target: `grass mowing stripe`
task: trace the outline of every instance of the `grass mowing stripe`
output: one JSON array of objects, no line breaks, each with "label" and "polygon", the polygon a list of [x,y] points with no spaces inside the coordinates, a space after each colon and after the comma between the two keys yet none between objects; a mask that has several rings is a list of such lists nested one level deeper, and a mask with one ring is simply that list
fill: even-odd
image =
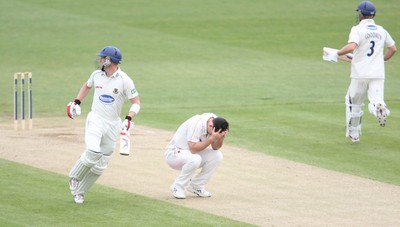
[{"label": "grass mowing stripe", "polygon": [[107,226],[156,226],[252,226],[244,223],[231,220],[191,209],[183,208],[179,206],[136,195],[101,185],[95,185],[87,196],[87,202],[82,205],[75,204],[68,189],[68,177],[0,159],[0,170],[3,174],[2,177],[0,205],[1,210],[0,221],[0,226]]}]

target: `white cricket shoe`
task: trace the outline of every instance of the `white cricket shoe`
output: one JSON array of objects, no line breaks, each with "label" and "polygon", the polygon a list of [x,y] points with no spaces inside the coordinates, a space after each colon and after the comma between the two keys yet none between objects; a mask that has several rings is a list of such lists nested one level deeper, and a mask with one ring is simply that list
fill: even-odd
[{"label": "white cricket shoe", "polygon": [[359,142],[360,140],[360,138],[358,137],[353,137],[349,136],[352,142],[355,143]]},{"label": "white cricket shoe", "polygon": [[349,136],[352,142],[355,143],[360,141],[360,137],[358,129],[354,129],[356,130],[350,130],[349,132]]},{"label": "white cricket shoe", "polygon": [[204,189],[205,188],[194,188],[194,187],[190,185],[186,188],[187,190],[188,191],[197,195],[200,197],[211,197],[212,194]]},{"label": "white cricket shoe", "polygon": [[183,189],[181,187],[174,185],[173,184],[170,188],[172,193],[173,193],[173,196],[178,199],[185,199],[186,197],[186,196]]},{"label": "white cricket shoe", "polygon": [[379,103],[377,106],[377,118],[380,125],[380,126],[384,127],[385,126],[388,114],[387,115],[386,109],[383,104]]},{"label": "white cricket shoe", "polygon": [[79,182],[76,178],[70,178],[69,183],[69,187],[71,191],[75,191],[77,189]]},{"label": "white cricket shoe", "polygon": [[84,201],[84,195],[82,194],[76,194],[78,195],[74,195],[74,200],[76,204],[82,204]]}]

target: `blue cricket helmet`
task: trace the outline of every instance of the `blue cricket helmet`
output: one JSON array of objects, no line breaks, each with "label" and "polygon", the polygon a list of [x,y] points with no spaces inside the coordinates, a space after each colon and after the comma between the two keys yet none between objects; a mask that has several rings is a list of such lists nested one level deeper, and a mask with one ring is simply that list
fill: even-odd
[{"label": "blue cricket helmet", "polygon": [[122,59],[122,54],[120,50],[116,47],[112,46],[106,46],[100,52],[95,55],[102,57],[109,57],[111,61],[117,64],[121,64],[120,63]]},{"label": "blue cricket helmet", "polygon": [[372,2],[368,1],[363,1],[357,6],[356,11],[360,12],[362,15],[367,16],[374,16],[376,15],[376,11],[375,7]]}]

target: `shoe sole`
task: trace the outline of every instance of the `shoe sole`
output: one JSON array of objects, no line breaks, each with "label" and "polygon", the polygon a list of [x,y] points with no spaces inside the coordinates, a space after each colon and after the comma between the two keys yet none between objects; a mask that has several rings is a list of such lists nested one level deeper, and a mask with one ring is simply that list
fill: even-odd
[{"label": "shoe sole", "polygon": [[179,197],[174,195],[174,198],[179,199],[185,199],[187,197]]},{"label": "shoe sole", "polygon": [[386,125],[387,115],[386,110],[382,104],[378,104],[377,109],[377,114],[378,121],[380,125],[380,126],[384,127]]}]

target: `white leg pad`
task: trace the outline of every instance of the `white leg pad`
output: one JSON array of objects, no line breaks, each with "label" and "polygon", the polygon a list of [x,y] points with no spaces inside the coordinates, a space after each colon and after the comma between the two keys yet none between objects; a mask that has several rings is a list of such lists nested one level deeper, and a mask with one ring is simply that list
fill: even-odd
[{"label": "white leg pad", "polygon": [[358,131],[361,136],[361,124],[362,120],[363,112],[361,109],[362,107],[362,103],[361,105],[353,104],[350,103],[347,96],[346,97],[345,101],[346,107],[346,137],[349,137],[350,131],[358,130]]},{"label": "white leg pad", "polygon": [[71,170],[69,174],[70,178],[75,178],[79,181],[83,178],[86,173],[97,163],[102,156],[102,154],[88,150],[83,153],[82,154],[75,164]]},{"label": "white leg pad", "polygon": [[350,113],[349,116],[348,121],[346,125],[346,137],[350,137],[349,136],[350,131],[358,130],[359,135],[361,135],[361,125],[363,113],[363,111],[362,111],[358,113]]},{"label": "white leg pad", "polygon": [[109,156],[102,156],[102,157],[97,164],[92,167],[85,175],[79,183],[78,187],[74,193],[75,195],[79,194],[83,194],[87,193],[97,180],[104,172],[108,165],[108,163],[111,157]]},{"label": "white leg pad", "polygon": [[88,171],[79,184],[77,189],[73,192],[73,195],[83,194],[84,195],[94,184],[100,176],[100,175],[94,173],[90,171]]}]

